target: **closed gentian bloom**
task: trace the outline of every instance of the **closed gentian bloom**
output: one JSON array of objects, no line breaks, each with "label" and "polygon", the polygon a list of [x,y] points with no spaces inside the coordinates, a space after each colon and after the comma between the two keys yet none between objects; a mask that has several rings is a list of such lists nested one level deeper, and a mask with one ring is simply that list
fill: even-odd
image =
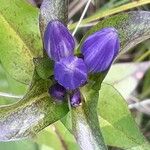
[{"label": "closed gentian bloom", "polygon": [[84,84],[87,80],[87,68],[85,64],[82,59],[78,58],[74,56],[70,56],[66,58],[62,58],[60,61],[55,63],[54,72],[55,80],[57,80],[59,84],[60,84],[64,87],[69,90],[73,90]]},{"label": "closed gentian bloom", "polygon": [[66,94],[66,89],[62,86],[57,83],[53,85],[49,88],[49,94],[55,99],[59,101],[62,101],[64,98]]},{"label": "closed gentian bloom", "polygon": [[118,34],[116,29],[111,27],[107,27],[109,28],[105,28],[91,35],[86,39],[81,47],[81,51],[84,57],[84,61],[87,66],[88,70],[88,72],[95,73],[106,71],[110,66],[117,55],[119,51],[120,45]]},{"label": "closed gentian bloom", "polygon": [[70,98],[70,103],[72,107],[76,107],[80,105],[81,101],[81,95],[79,90],[75,92]]},{"label": "closed gentian bloom", "polygon": [[51,59],[55,61],[59,61],[62,58],[67,57],[74,54],[75,43],[73,38],[69,31],[60,21],[56,20],[49,22],[49,24],[47,26],[46,30],[44,34],[44,47],[48,55]]}]

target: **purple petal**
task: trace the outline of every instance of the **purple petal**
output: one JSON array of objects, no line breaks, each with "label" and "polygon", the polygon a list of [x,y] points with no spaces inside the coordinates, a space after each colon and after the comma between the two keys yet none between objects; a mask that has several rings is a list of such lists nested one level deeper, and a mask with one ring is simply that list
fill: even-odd
[{"label": "purple petal", "polygon": [[109,27],[110,28],[105,28],[89,36],[84,42],[81,48],[81,51],[84,56],[84,61],[88,68],[88,72],[96,73],[98,72],[102,72],[108,69],[119,52],[120,44],[117,31],[116,30],[116,29]]},{"label": "purple petal", "polygon": [[81,95],[79,90],[75,92],[70,98],[70,103],[72,107],[76,107],[80,105],[81,101]]},{"label": "purple petal", "polygon": [[73,38],[69,31],[62,23],[57,20],[49,22],[49,23],[46,29],[44,36],[44,47],[48,55],[51,59],[55,61],[59,61],[62,58],[67,57],[74,54],[75,43]]},{"label": "purple petal", "polygon": [[52,85],[49,89],[49,94],[55,99],[61,101],[64,99],[66,93],[66,89],[62,86],[57,83],[57,84]]},{"label": "purple petal", "polygon": [[73,90],[77,88],[83,84],[87,81],[87,69],[85,64],[82,59],[72,56],[70,56],[66,58],[62,58],[59,62],[56,62],[54,69],[54,74],[55,78],[58,82],[60,84],[65,87],[65,88],[69,90]]}]

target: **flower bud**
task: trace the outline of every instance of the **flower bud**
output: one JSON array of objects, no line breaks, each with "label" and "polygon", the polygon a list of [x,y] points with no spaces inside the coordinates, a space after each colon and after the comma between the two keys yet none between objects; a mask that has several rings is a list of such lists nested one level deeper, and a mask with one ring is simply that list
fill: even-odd
[{"label": "flower bud", "polygon": [[66,89],[62,86],[57,83],[53,85],[49,88],[49,94],[55,99],[61,101],[63,100],[66,94]]},{"label": "flower bud", "polygon": [[109,27],[110,28],[105,28],[91,35],[86,39],[81,47],[81,51],[84,57],[84,61],[87,66],[88,70],[88,72],[95,73],[106,71],[110,66],[117,55],[119,51],[120,45],[118,34],[115,28]]},{"label": "flower bud", "polygon": [[54,72],[55,80],[57,80],[59,84],[60,84],[64,87],[69,90],[73,90],[77,88],[83,84],[87,81],[87,69],[85,64],[82,59],[72,56],[70,56],[66,58],[63,58],[58,62],[55,63]]},{"label": "flower bud", "polygon": [[46,29],[44,36],[44,47],[48,55],[51,59],[55,61],[59,61],[60,59],[74,54],[75,43],[73,38],[68,29],[62,23],[57,20],[49,22],[49,23]]},{"label": "flower bud", "polygon": [[70,98],[70,103],[72,107],[76,107],[80,105],[81,101],[81,95],[79,90],[75,92]]}]

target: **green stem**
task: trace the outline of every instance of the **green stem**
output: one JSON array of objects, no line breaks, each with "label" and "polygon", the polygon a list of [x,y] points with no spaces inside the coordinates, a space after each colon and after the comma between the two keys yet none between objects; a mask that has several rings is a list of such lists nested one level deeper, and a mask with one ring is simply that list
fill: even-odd
[{"label": "green stem", "polygon": [[49,94],[48,94],[47,90],[52,83],[50,82],[45,81],[41,79],[37,78],[36,81],[33,82],[31,87],[30,87],[29,91],[24,97],[24,98],[19,101],[18,102],[11,105],[3,106],[0,107],[0,141],[11,141],[18,140],[34,136],[37,132],[41,131],[42,129],[55,122],[64,116],[68,111],[68,109],[67,104],[64,103],[60,104],[54,103],[54,100],[50,98]]},{"label": "green stem", "polygon": [[[88,149],[93,150],[107,150],[107,146],[106,146],[101,132],[99,119],[98,118],[97,110],[97,106],[99,95],[99,91],[101,83],[102,82],[104,78],[104,74],[108,72],[106,71],[105,73],[92,76],[89,77],[91,82],[95,77],[100,79],[97,85],[97,82],[92,82],[83,87],[79,89],[82,95],[81,97],[82,99],[82,105],[78,107],[74,108],[71,109],[71,112],[72,126],[71,126],[73,134],[74,134],[77,141],[81,149],[84,150]],[[89,91],[90,88],[90,93]]]},{"label": "green stem", "polygon": [[107,150],[107,146],[105,144],[100,130],[98,118],[96,108],[91,110],[87,103],[85,101],[85,103],[83,102],[82,106],[76,107],[78,108],[72,108],[71,112],[72,120],[72,126],[73,134],[74,134],[77,141],[81,149],[84,150],[88,149],[93,150]]},{"label": "green stem", "polygon": [[147,51],[141,56],[136,60],[134,61],[136,62],[140,62],[144,60],[144,59],[150,55],[150,50]]}]

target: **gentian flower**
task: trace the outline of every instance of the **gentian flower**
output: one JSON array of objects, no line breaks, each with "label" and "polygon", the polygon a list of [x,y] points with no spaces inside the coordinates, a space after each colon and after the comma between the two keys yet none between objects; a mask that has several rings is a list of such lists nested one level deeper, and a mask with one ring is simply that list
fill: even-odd
[{"label": "gentian flower", "polygon": [[105,28],[99,31],[98,31],[91,35],[86,39],[81,47],[81,51],[84,57],[84,61],[86,65],[88,68],[88,72],[93,73],[95,73],[102,72],[108,69],[117,55],[120,47],[120,44],[117,31],[114,28],[110,27],[109,28]]},{"label": "gentian flower", "polygon": [[66,89],[62,86],[57,83],[53,85],[49,88],[49,94],[55,99],[59,101],[62,101],[64,98],[66,94]]},{"label": "gentian flower", "polygon": [[80,105],[81,101],[81,94],[79,90],[77,90],[77,92],[76,90],[70,98],[70,103],[72,107],[76,107]]},{"label": "gentian flower", "polygon": [[[50,58],[55,61],[54,70],[54,77],[57,82],[66,89],[69,90],[75,90],[79,88],[81,86],[86,83],[88,77],[87,73],[95,73],[102,72],[108,70],[119,51],[120,45],[118,34],[116,30],[117,29],[115,29],[111,27],[105,28],[101,30],[94,33],[85,39],[81,47],[81,51],[84,57],[83,59],[82,59],[72,55],[74,55],[74,51],[75,45],[74,39],[67,28],[60,22],[58,20],[54,20],[49,23],[46,29],[44,36],[44,46],[47,53]],[[51,93],[56,97],[55,92]],[[72,102],[74,103],[74,96]],[[58,90],[59,92],[59,87]]]},{"label": "gentian flower", "polygon": [[49,23],[46,29],[44,36],[44,47],[48,55],[51,59],[55,61],[59,61],[62,58],[67,57],[71,55],[73,56],[74,52],[75,44],[74,39],[68,30],[60,21],[56,20],[50,22]]},{"label": "gentian flower", "polygon": [[63,58],[59,61],[55,63],[54,72],[55,80],[57,80],[59,84],[60,84],[65,87],[65,88],[69,90],[73,90],[84,84],[87,80],[87,68],[83,60],[80,58],[73,56],[68,56],[70,57]]}]

